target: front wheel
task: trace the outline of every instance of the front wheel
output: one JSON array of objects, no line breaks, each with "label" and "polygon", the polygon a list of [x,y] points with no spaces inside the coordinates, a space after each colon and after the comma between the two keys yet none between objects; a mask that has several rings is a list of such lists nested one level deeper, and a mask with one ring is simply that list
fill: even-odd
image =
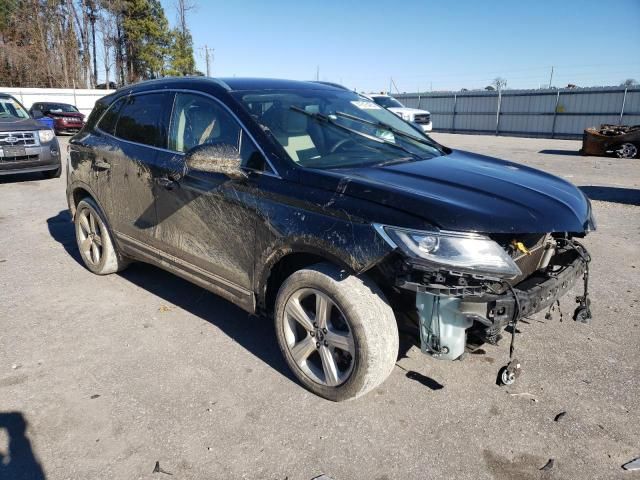
[{"label": "front wheel", "polygon": [[392,310],[383,293],[368,277],[351,275],[330,264],[319,264],[294,272],[280,288],[276,302],[275,325],[278,342],[287,363],[300,382],[313,393],[333,401],[341,401],[356,398],[363,395],[384,382],[393,369],[397,356],[399,340],[396,321]]}]

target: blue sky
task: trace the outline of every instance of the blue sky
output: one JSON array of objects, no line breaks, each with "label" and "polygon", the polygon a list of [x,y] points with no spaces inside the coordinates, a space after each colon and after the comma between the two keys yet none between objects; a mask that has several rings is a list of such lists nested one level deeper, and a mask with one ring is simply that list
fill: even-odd
[{"label": "blue sky", "polygon": [[[593,0],[535,1],[414,1],[396,2],[372,0],[367,2],[302,0],[262,1],[252,0],[217,2],[196,0],[197,8],[189,17],[198,68],[205,72],[204,56],[201,49],[205,44],[214,49],[213,76],[249,76],[314,79],[318,65],[321,80],[334,81],[362,91],[387,90],[392,76],[399,91],[436,90],[485,87],[497,76],[507,78],[509,88],[536,88],[549,82],[551,65],[555,66],[553,84],[560,87],[572,82],[580,86],[616,85],[628,77],[640,80],[640,0],[597,1]],[[162,0],[168,19],[174,25],[176,16],[173,0]]]}]

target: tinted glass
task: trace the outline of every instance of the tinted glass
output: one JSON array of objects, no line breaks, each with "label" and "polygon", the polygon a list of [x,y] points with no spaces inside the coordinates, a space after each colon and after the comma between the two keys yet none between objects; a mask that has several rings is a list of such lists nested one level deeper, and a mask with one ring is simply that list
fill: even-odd
[{"label": "tinted glass", "polygon": [[240,154],[242,161],[242,165],[248,168],[258,171],[267,171],[272,172],[272,170],[266,162],[264,157],[260,151],[257,148],[249,136],[243,130],[241,133],[240,150]]},{"label": "tinted glass", "polygon": [[238,148],[240,127],[233,117],[219,104],[210,98],[195,94],[177,93],[171,124],[171,129],[169,137],[169,149],[180,152],[186,152],[196,146],[204,144],[226,144]]},{"label": "tinted glass", "polygon": [[114,134],[118,116],[119,111],[124,102],[124,99],[120,99],[113,104],[104,115],[98,124],[98,128],[105,132],[110,134]]},{"label": "tinted glass", "polygon": [[59,113],[77,113],[78,111],[76,107],[72,105],[68,104],[63,104],[47,103],[42,106],[44,110],[48,112]]},{"label": "tinted glass", "polygon": [[173,93],[153,93],[136,95],[129,97],[121,108],[116,127],[116,136],[125,140],[156,147],[166,148],[166,143],[169,120],[173,99]]}]

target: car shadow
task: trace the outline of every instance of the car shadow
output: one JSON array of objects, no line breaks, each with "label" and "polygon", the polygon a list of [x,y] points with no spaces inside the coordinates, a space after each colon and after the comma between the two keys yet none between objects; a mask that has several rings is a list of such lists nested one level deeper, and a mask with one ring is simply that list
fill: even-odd
[{"label": "car shadow", "polygon": [[[118,274],[133,284],[194,315],[217,327],[233,340],[284,376],[296,383],[298,383],[286,364],[279,349],[272,321],[249,314],[230,302],[210,292],[157,267],[143,263],[134,263]],[[84,265],[76,244],[74,227],[68,211],[61,211],[56,216],[49,218],[47,222],[50,234],[79,264]]]},{"label": "car shadow", "polygon": [[557,155],[576,156],[581,156],[581,154],[579,150],[569,150],[549,149],[543,149],[538,152],[538,153],[545,154]]},{"label": "car shadow", "polygon": [[64,210],[59,212],[56,216],[47,219],[47,227],[52,238],[62,245],[66,252],[78,263],[83,266],[84,266],[77,246],[75,234],[74,225],[71,220],[71,216],[69,210]]},{"label": "car shadow", "polygon": [[4,184],[17,183],[21,183],[37,181],[44,181],[48,180],[43,175],[41,172],[33,172],[31,173],[18,173],[12,174],[0,175],[0,185]]},{"label": "car shadow", "polygon": [[623,204],[640,206],[640,189],[601,186],[578,186],[591,200],[603,201]]},{"label": "car shadow", "polygon": [[22,413],[13,411],[8,412],[0,412],[0,431],[5,431],[8,440],[7,445],[6,454],[0,451],[0,479],[23,480],[43,480],[46,478],[43,470],[31,447],[31,443],[26,434],[28,424]]}]

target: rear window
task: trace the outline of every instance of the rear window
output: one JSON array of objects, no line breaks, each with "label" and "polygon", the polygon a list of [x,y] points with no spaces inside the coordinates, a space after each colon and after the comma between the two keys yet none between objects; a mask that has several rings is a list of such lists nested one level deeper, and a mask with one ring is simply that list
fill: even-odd
[{"label": "rear window", "polygon": [[[118,117],[118,113],[124,102],[124,99],[120,99],[115,102],[111,105],[98,124],[98,128],[105,132],[113,135],[115,133],[115,129]],[[88,122],[91,123],[91,117]],[[96,108],[98,108],[98,104],[96,104]]]},{"label": "rear window", "polygon": [[121,139],[156,147],[166,148],[169,119],[173,101],[173,93],[150,93],[131,96],[125,102],[120,111],[116,126],[115,135]]}]

